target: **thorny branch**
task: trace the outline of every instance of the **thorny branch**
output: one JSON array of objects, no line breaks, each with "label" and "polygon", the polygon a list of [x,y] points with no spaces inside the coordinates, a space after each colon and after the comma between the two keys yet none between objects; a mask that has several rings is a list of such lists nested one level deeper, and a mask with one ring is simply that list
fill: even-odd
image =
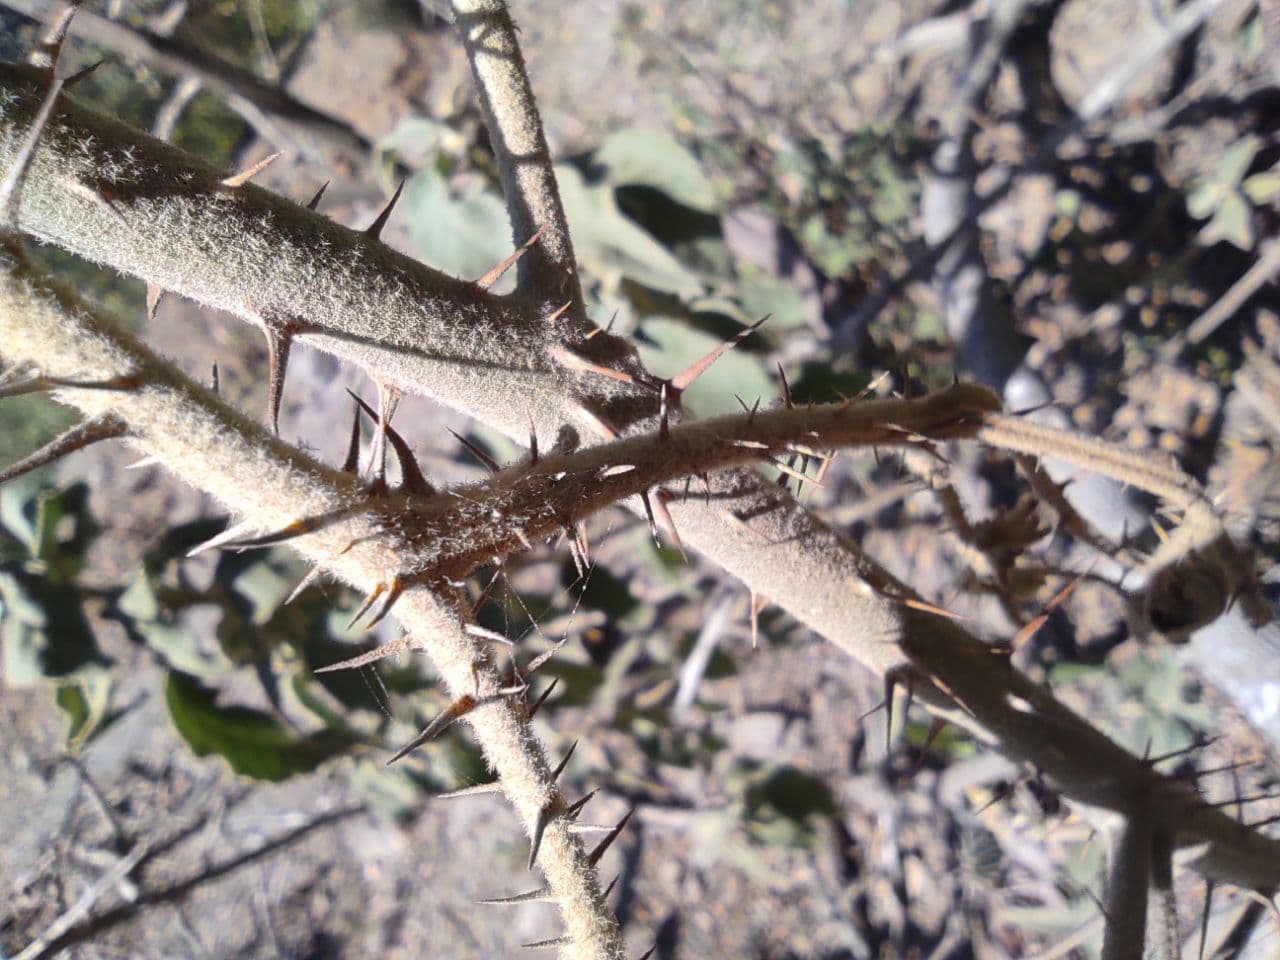
[{"label": "thorny branch", "polygon": [[[298,336],[363,367],[385,388],[432,394],[513,436],[523,437],[529,422],[545,437],[568,425],[589,445],[623,436],[622,446],[570,451],[503,475],[467,496],[552,495],[535,483],[574,463],[590,463],[598,504],[728,463],[720,424],[670,425],[660,408],[679,420],[677,378],[662,380],[644,370],[630,345],[586,321],[550,162],[510,18],[501,2],[459,2],[454,4],[486,107],[518,241],[537,237],[516,294],[499,298],[475,283],[446,277],[387,249],[373,232],[356,233],[73,105],[61,103],[36,154],[17,223],[21,229],[155,285],[229,311],[265,330],[279,357]],[[528,729],[527,671],[514,684],[467,628],[449,580],[478,559],[414,569],[430,539],[404,492],[375,507],[357,478],[313,462],[189,381],[30,265],[16,235],[6,237],[0,291],[0,323],[6,359],[29,364],[56,396],[92,418],[126,424],[130,441],[235,510],[249,530],[293,530],[295,547],[318,564],[384,602],[411,633],[405,646],[430,652],[456,701],[445,721],[467,715],[530,837],[566,924],[565,956],[618,956],[620,941],[594,875],[597,854],[583,851],[544,754]],[[1194,864],[1209,876],[1270,893],[1280,884],[1280,846],[1201,802],[1192,788],[1165,780],[1146,763],[1120,749],[1012,667],[1007,649],[986,645],[931,609],[773,484],[739,468],[712,476],[707,501],[674,499],[664,505],[683,539],[780,604],[892,682],[913,686],[926,705],[1044,772],[1074,798],[1114,810],[1143,830],[1195,849]],[[0,71],[0,162],[11,178],[49,79],[44,72],[4,66]],[[1027,439],[971,392],[965,436],[980,426],[999,445],[1041,456],[1061,437]],[[788,416],[739,417],[734,457],[746,461],[805,440],[767,434]],[[905,402],[876,409],[879,443],[929,437]],[[1158,493],[1186,493],[1180,505],[1218,539],[1212,511],[1175,476]],[[701,431],[715,439],[664,464],[651,461]],[[576,521],[580,507],[547,514],[536,536]],[[1106,450],[1073,453],[1095,468],[1115,461]],[[458,535],[478,534],[483,524],[473,519]],[[431,574],[395,584],[400,572]],[[512,409],[516,395],[529,397],[526,410]]]}]

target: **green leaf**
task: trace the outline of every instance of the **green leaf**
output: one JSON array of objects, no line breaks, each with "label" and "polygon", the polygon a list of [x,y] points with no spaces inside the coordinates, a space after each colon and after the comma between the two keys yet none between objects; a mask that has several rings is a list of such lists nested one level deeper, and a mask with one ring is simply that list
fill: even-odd
[{"label": "green leaf", "polygon": [[7,683],[14,687],[32,686],[47,678],[68,679],[79,676],[85,671],[106,667],[110,664],[98,649],[82,607],[82,595],[74,586],[59,583],[47,577],[21,572],[0,574],[0,611],[4,612],[0,625],[0,639],[3,643],[4,675]]},{"label": "green leaf", "polygon": [[105,670],[86,671],[77,681],[59,685],[55,694],[55,702],[68,715],[69,723],[65,746],[72,752],[78,751],[99,728],[107,714],[113,683],[111,675]]},{"label": "green leaf", "polygon": [[455,141],[461,140],[459,134],[448,126],[432,119],[420,116],[408,116],[401,120],[394,129],[379,141],[375,148],[375,161],[380,171],[390,174],[393,159],[398,156],[407,166],[420,167],[429,164],[440,150],[456,146]]},{"label": "green leaf", "polygon": [[429,165],[415,173],[406,184],[404,199],[405,211],[409,218],[409,231],[414,250],[426,263],[452,276],[470,279],[480,277],[511,252],[511,228],[505,206],[497,195],[487,190],[479,179],[471,178],[461,194],[454,194],[442,173]]},{"label": "green leaf", "polygon": [[[735,398],[735,394],[750,407],[757,399],[761,399],[761,408],[766,408],[778,394],[778,388],[768,374],[761,359],[739,347],[724,354],[688,389],[683,399],[686,408],[700,417],[739,412],[743,409]],[[664,375],[673,375],[717,346],[722,340],[676,320],[660,317],[649,317],[641,325],[640,355],[648,368]]]},{"label": "green leaf", "polygon": [[593,160],[604,168],[606,180],[615,185],[638,185],[651,187],[664,193],[672,199],[694,210],[711,213],[717,209],[714,189],[693,154],[664,131],[630,128],[611,135],[596,152]]},{"label": "green leaf", "polygon": [[260,780],[277,781],[314,770],[322,763],[349,750],[358,741],[354,734],[341,730],[327,729],[301,736],[293,735],[271,714],[241,706],[218,706],[216,693],[203,686],[195,678],[170,670],[166,686],[166,702],[175,727],[197,756],[217,755],[225,759],[236,773]]},{"label": "green leaf", "polygon": [[686,299],[699,295],[702,287],[695,275],[674,258],[670,251],[618,210],[611,184],[588,185],[576,168],[561,165],[556,168],[563,203],[574,241],[576,255],[582,264],[599,276],[614,283],[625,277],[654,290],[675,294]]}]

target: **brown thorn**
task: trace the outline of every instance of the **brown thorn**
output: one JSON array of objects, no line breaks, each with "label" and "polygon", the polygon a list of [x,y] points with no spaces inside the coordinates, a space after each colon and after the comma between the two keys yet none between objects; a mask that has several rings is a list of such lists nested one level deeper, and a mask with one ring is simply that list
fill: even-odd
[{"label": "brown thorn", "polygon": [[556,677],[552,681],[539,697],[531,704],[526,713],[526,720],[532,720],[537,713],[539,711],[558,684],[560,678]]},{"label": "brown thorn", "polygon": [[67,77],[64,83],[64,88],[71,88],[86,79],[94,73],[106,62],[105,58],[96,61],[83,68]]},{"label": "brown thorn", "polygon": [[634,814],[634,808],[627,812],[610,833],[606,835],[587,857],[588,866],[595,867],[608,849],[620,834]]},{"label": "brown thorn", "polygon": [[402,178],[392,197],[370,226],[363,231],[367,235],[376,240],[380,238],[381,231],[385,226],[405,186],[405,180]]},{"label": "brown thorn", "polygon": [[269,321],[264,323],[263,328],[267,341],[269,368],[268,379],[268,421],[274,433],[279,434],[278,423],[287,367],[294,331],[291,325],[274,323]]},{"label": "brown thorn", "polygon": [[481,703],[469,695],[464,695],[451,703],[448,708],[436,717],[415,737],[385,763],[389,766],[437,736]]},{"label": "brown thorn", "polygon": [[562,947],[571,945],[573,942],[572,937],[564,936],[554,938],[524,943],[521,946],[526,949],[548,949]]},{"label": "brown thorn", "polygon": [[751,588],[749,599],[750,622],[752,639],[752,648],[756,649],[758,641],[759,614],[769,602],[767,598],[758,594],[755,590]]},{"label": "brown thorn", "polygon": [[540,808],[539,812],[532,831],[530,851],[526,868],[532,871],[547,827],[555,815],[552,805],[548,804]]},{"label": "brown thorn", "polygon": [[607,367],[595,364],[579,356],[570,349],[563,346],[556,346],[551,349],[552,356],[567,368],[591,373],[625,383],[631,384],[636,382],[635,378],[630,374]]},{"label": "brown thorn", "polygon": [[449,431],[469,453],[479,461],[491,474],[499,472],[501,468],[497,462],[476,444],[449,428]]},{"label": "brown thorn", "polygon": [[659,538],[659,533],[653,509],[648,490],[644,490],[639,493],[641,499],[644,507],[652,536],[655,542],[660,545]]},{"label": "brown thorn", "polygon": [[949,611],[943,608],[915,598],[908,597],[902,601],[903,605],[910,608],[960,622],[973,622],[972,618]]},{"label": "brown thorn", "polygon": [[657,948],[656,944],[651,947],[643,954],[637,960],[649,960],[655,952]]},{"label": "brown thorn", "polygon": [[410,635],[406,634],[400,638],[359,655],[339,662],[314,669],[312,673],[319,674],[359,668],[400,653],[409,648],[411,644]]},{"label": "brown thorn", "polygon": [[564,816],[566,820],[571,820],[577,817],[594,796],[599,792],[598,788],[592,790],[577,801],[566,808]]},{"label": "brown thorn", "polygon": [[563,771],[575,751],[578,744],[576,739],[570,747],[562,759],[553,770],[550,778],[553,783],[557,781],[559,776]]},{"label": "brown thorn", "polygon": [[358,470],[361,432],[360,427],[360,409],[361,405],[357,397],[357,407],[354,414],[347,453],[340,470],[345,473],[356,474]]},{"label": "brown thorn", "polygon": [[1014,637],[1010,644],[1011,648],[1015,650],[1034,636],[1047,622],[1053,612],[1066,601],[1084,579],[1085,574],[1081,574],[1071,581],[1048,602],[1039,614],[1020,629]]},{"label": "brown thorn", "polygon": [[678,530],[669,511],[668,504],[673,495],[662,489],[655,489],[653,499],[653,509],[667,533],[680,553],[685,563],[689,563],[689,558]]},{"label": "brown thorn", "polygon": [[924,739],[919,749],[919,755],[913,767],[912,775],[917,774],[923,766],[929,751],[937,737],[947,725],[947,721],[940,717],[932,717]]},{"label": "brown thorn", "polygon": [[802,485],[806,482],[812,483],[816,486],[821,487],[822,485],[809,478],[805,473],[794,468],[778,458],[770,457],[767,460],[785,477],[790,477],[797,480]]},{"label": "brown thorn", "polygon": [[663,381],[660,387],[660,413],[659,436],[661,440],[668,440],[670,432],[668,395],[670,388],[670,383]]},{"label": "brown thorn", "polygon": [[784,407],[791,410],[794,406],[791,390],[781,362],[777,362],[777,368],[781,382],[783,394]]},{"label": "brown thorn", "polygon": [[403,585],[399,577],[393,577],[391,580],[382,603],[373,613],[365,625],[364,630],[370,630],[383,620],[403,593]]},{"label": "brown thorn", "polygon": [[1204,960],[1209,923],[1212,898],[1215,887],[1215,880],[1211,877],[1205,877],[1205,892],[1204,903],[1200,926],[1200,939],[1198,955],[1198,960]]},{"label": "brown thorn", "polygon": [[557,899],[548,885],[540,888],[520,894],[507,897],[476,900],[477,905],[510,905],[539,902],[553,902]]},{"label": "brown thorn", "polygon": [[220,185],[229,189],[235,189],[241,187],[281,156],[284,151],[278,151],[251,165],[240,172],[220,180]]},{"label": "brown thorn", "polygon": [[[391,444],[401,468],[402,480],[402,489],[409,493],[427,496],[434,494],[435,490],[423,474],[409,445],[399,433],[387,423],[383,425],[387,440]],[[356,394],[348,388],[348,392],[364,412],[377,422],[378,416],[374,410]]]},{"label": "brown thorn", "polygon": [[322,198],[330,184],[330,181],[326,180],[319,188],[311,199],[306,205],[306,209],[312,211],[316,211]]},{"label": "brown thorn", "polygon": [[683,392],[717,360],[726,352],[739,344],[748,336],[761,326],[770,316],[765,316],[760,320],[746,327],[734,336],[713,349],[668,381],[677,392]]},{"label": "brown thorn", "polygon": [[620,874],[614,876],[602,892],[601,897],[602,901],[607,899],[620,878]]},{"label": "brown thorn", "polygon": [[560,307],[555,310],[550,316],[546,318],[545,323],[553,323],[556,321],[568,311],[572,305],[573,301],[567,301]]},{"label": "brown thorn", "polygon": [[499,280],[507,270],[523,257],[535,244],[540,238],[542,231],[541,226],[525,243],[517,247],[514,251],[475,281],[476,285],[486,290]]},{"label": "brown thorn", "polygon": [[388,590],[387,585],[379,582],[367,595],[346,625],[346,630],[350,631],[354,626],[368,611],[382,594]]},{"label": "brown thorn", "polygon": [[529,466],[537,465],[539,458],[539,454],[538,441],[534,425],[530,421],[529,434]]},{"label": "brown thorn", "polygon": [[283,602],[282,606],[287,606],[293,602],[309,587],[320,580],[324,574],[324,570],[321,567],[317,566],[309,570],[288,595]]},{"label": "brown thorn", "polygon": [[218,362],[214,360],[211,366],[211,380],[210,387],[215,396],[220,395],[220,380]]},{"label": "brown thorn", "polygon": [[51,463],[69,454],[98,442],[123,436],[127,431],[127,425],[110,413],[99,417],[84,421],[72,427],[31,454],[0,470],[0,485],[8,481]]}]

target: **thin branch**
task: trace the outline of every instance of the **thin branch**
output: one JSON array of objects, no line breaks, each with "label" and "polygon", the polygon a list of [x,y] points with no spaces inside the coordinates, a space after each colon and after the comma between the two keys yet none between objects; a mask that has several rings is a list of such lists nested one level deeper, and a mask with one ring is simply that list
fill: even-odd
[{"label": "thin branch", "polygon": [[546,139],[519,45],[516,28],[503,0],[452,0],[453,11],[479,93],[512,222],[514,244],[518,247],[538,233],[534,249],[518,263],[518,289],[531,293],[537,290],[546,306],[571,302],[580,317],[583,307],[575,257]]}]

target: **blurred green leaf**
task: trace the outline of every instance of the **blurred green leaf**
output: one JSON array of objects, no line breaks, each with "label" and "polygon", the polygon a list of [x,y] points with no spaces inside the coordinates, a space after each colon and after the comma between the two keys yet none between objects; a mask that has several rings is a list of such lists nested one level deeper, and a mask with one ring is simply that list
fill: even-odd
[{"label": "blurred green leaf", "polygon": [[324,762],[349,750],[358,741],[355,735],[344,730],[326,729],[300,736],[291,733],[274,716],[242,706],[218,706],[216,692],[202,686],[195,678],[170,670],[165,691],[167,706],[176,729],[198,757],[215,754],[224,758],[236,773],[259,780],[278,781],[294,775],[312,771]]},{"label": "blurred green leaf", "polygon": [[66,748],[72,752],[78,752],[88,739],[96,733],[107,716],[111,693],[114,683],[112,676],[105,670],[86,671],[75,681],[59,685],[55,694],[55,702],[68,715],[69,723],[66,738]]},{"label": "blurred green leaf", "polygon": [[1247,252],[1253,248],[1255,236],[1252,220],[1252,209],[1243,194],[1237,189],[1233,189],[1221,198],[1213,217],[1199,235],[1200,242],[1207,246],[1220,240],[1228,242]]},{"label": "blurred green leaf", "polygon": [[469,279],[480,277],[511,252],[511,228],[504,203],[477,178],[469,178],[461,194],[456,194],[441,173],[431,165],[415,173],[407,182],[404,195],[404,206],[414,251],[429,265],[452,276]]},{"label": "blurred green leaf", "polygon": [[712,213],[717,208],[714,187],[702,171],[695,156],[668,134],[659,130],[629,129],[613,133],[594,154],[594,162],[604,168],[605,178],[613,185],[643,185],[662,191],[674,200],[692,209]]},{"label": "blurred green leaf", "polygon": [[582,264],[599,276],[615,283],[623,277],[655,290],[674,294],[686,299],[696,296],[702,290],[699,280],[653,237],[621,213],[616,203],[612,186],[607,183],[588,185],[576,168],[560,164],[556,169],[563,203],[574,241],[576,255]]}]

